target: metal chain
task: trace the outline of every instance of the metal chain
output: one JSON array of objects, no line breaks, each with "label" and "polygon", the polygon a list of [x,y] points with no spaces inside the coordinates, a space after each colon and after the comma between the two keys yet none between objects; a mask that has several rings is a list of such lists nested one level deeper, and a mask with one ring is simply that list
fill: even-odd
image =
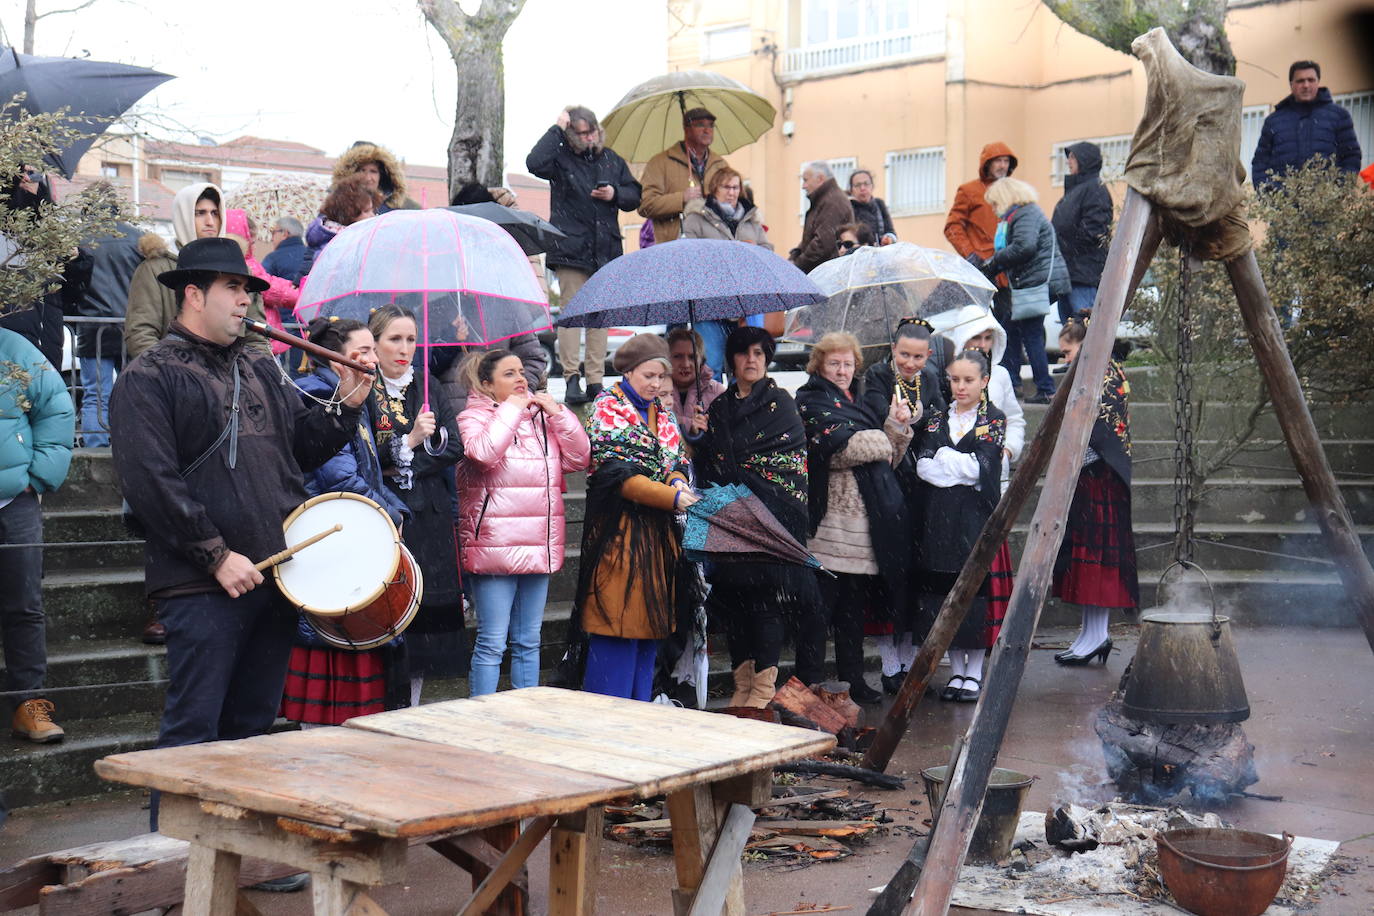
[{"label": "metal chain", "polygon": [[1176,298],[1176,353],[1174,414],[1175,418],[1174,485],[1174,561],[1192,562],[1194,554],[1194,536],[1192,460],[1193,456],[1192,345],[1193,326],[1191,304],[1192,269],[1189,248],[1184,244],[1179,246],[1179,277]]}]

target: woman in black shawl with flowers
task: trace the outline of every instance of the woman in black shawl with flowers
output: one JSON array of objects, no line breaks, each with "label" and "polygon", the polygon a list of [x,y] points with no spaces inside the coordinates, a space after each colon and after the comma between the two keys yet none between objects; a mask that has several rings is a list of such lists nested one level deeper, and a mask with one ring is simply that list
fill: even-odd
[{"label": "woman in black shawl with flowers", "polygon": [[816,344],[807,367],[812,377],[798,390],[798,404],[807,435],[809,469],[809,549],[834,577],[821,582],[825,606],[830,610],[838,677],[849,682],[851,698],[860,703],[877,703],[883,697],[863,679],[863,629],[866,616],[891,620],[893,605],[905,606],[911,535],[905,499],[893,469],[903,460],[912,438],[911,411],[906,401],[894,395],[880,412],[868,410],[861,396],[857,370],[861,362],[861,348],[852,334],[828,333]]},{"label": "woman in black shawl with flowers", "polygon": [[[808,526],[805,434],[795,403],[766,373],[776,344],[762,327],[734,328],[726,342],[726,365],[734,379],[728,389],[711,403],[706,431],[697,446],[696,459],[700,481],[711,484],[741,484],[747,486],[799,543],[804,543]],[[707,606],[710,614],[725,625],[736,686],[730,705],[764,707],[773,696],[784,631],[783,610],[794,613],[797,633],[796,674],[807,685],[823,680],[825,629],[814,571],[800,566],[752,561],[714,564],[708,578],[712,587]]]}]

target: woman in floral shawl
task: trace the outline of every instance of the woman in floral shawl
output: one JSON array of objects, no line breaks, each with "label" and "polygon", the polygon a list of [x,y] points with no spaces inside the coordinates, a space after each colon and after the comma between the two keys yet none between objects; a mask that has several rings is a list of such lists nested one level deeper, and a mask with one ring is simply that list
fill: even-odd
[{"label": "woman in floral shawl", "polygon": [[[1001,456],[1005,444],[1006,416],[986,398],[990,367],[984,352],[970,349],[958,354],[947,368],[952,397],[948,410],[931,413],[918,455],[917,472],[927,487],[925,520],[921,529],[917,557],[922,599],[924,630],[928,629],[963,567],[981,531],[1000,498]],[[942,699],[975,702],[980,694],[983,663],[999,632],[1001,623],[988,599],[989,584],[986,579],[950,644],[951,677],[941,695]]]},{"label": "woman in floral shawl", "polygon": [[698,500],[688,484],[687,463],[675,417],[658,397],[668,390],[671,367],[667,344],[657,335],[640,333],[618,348],[613,364],[623,381],[606,389],[595,400],[586,424],[591,444],[591,462],[574,617],[588,636],[584,689],[591,692],[651,701],[658,643],[677,628],[679,615],[696,607],[696,573],[681,551],[681,533],[674,514]]},{"label": "woman in floral shawl", "polygon": [[[1139,600],[1136,556],[1132,528],[1130,486],[1132,469],[1127,400],[1129,387],[1119,363],[1110,361],[1102,393],[1100,413],[1091,432],[1087,454],[1077,484],[1055,570],[1054,595],[1064,601],[1081,605],[1082,622],[1079,634],[1067,650],[1054,656],[1059,665],[1083,665],[1096,658],[1105,663],[1113,647],[1108,632],[1110,608],[1138,608]],[[1065,362],[1073,361],[1086,334],[1087,318],[1075,315],[1062,329],[1059,340]]]},{"label": "woman in floral shawl", "polygon": [[[726,342],[726,365],[734,381],[710,406],[706,430],[696,447],[696,464],[700,479],[711,484],[741,484],[748,487],[799,543],[805,543],[808,528],[806,443],[804,429],[794,400],[766,374],[776,345],[765,329],[745,326],[733,329]],[[708,612],[725,627],[734,674],[735,690],[729,705],[764,707],[774,696],[778,663],[784,638],[783,611],[791,611],[797,628],[796,674],[807,685],[822,681],[826,630],[814,571],[799,566],[752,561],[713,564]]]}]

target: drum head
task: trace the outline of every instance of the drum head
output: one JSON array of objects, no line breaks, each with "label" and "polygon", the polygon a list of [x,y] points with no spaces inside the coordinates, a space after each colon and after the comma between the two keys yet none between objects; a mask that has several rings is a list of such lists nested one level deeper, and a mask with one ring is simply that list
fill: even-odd
[{"label": "drum head", "polygon": [[380,594],[395,574],[400,556],[400,540],[397,530],[384,510],[370,499],[352,493],[328,493],[309,500],[289,516],[285,524],[285,541],[290,546],[337,524],[343,525],[341,530],[304,549],[274,568],[281,591],[295,605],[310,612],[324,615],[341,614],[369,604]]}]

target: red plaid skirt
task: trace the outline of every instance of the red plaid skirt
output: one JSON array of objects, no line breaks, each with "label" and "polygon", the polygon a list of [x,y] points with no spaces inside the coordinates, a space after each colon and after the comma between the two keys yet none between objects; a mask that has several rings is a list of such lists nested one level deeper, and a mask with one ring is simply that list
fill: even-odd
[{"label": "red plaid skirt", "polygon": [[1131,518],[1131,503],[1128,486],[1100,459],[1082,470],[1070,509],[1065,537],[1056,564],[1053,594],[1065,602],[1109,608],[1136,608],[1139,604],[1137,565]]},{"label": "red plaid skirt", "polygon": [[293,721],[317,724],[337,725],[352,717],[385,711],[387,682],[383,649],[352,651],[296,646],[291,652],[281,711],[282,716]]},{"label": "red plaid skirt", "polygon": [[1004,541],[1000,546],[992,562],[985,588],[987,599],[987,622],[984,635],[986,644],[982,648],[991,648],[1000,633],[1001,626],[1005,618],[1014,583],[1014,569],[1008,544]]}]

